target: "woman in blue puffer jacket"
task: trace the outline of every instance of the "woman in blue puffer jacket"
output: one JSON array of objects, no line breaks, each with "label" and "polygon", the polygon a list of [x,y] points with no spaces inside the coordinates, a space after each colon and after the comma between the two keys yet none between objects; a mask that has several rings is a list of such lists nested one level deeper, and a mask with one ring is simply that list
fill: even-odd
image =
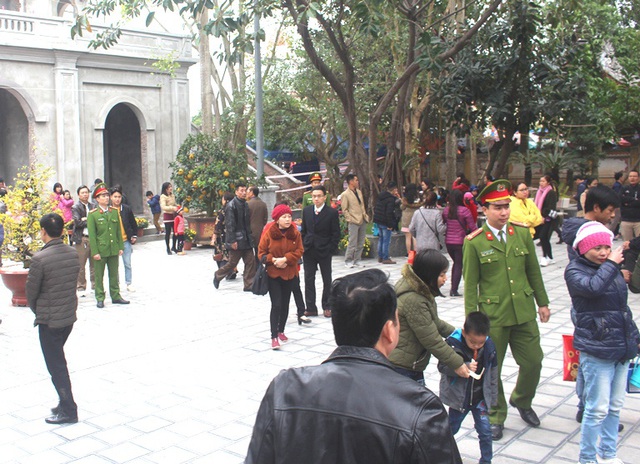
[{"label": "woman in blue puffer jacket", "polygon": [[[574,347],[580,351],[580,366],[585,382],[583,397],[585,408],[581,429],[579,464],[596,463],[596,452],[600,463],[623,464],[616,456],[619,416],[625,397],[625,387],[629,361],[637,355],[640,337],[631,312],[627,304],[627,288],[618,265],[623,261],[622,246],[611,251],[613,235],[603,224],[591,220],[580,227],[573,246],[580,256],[569,263],[565,271],[565,279],[576,315],[574,337]],[[601,441],[596,451],[596,444],[599,436]]]}]

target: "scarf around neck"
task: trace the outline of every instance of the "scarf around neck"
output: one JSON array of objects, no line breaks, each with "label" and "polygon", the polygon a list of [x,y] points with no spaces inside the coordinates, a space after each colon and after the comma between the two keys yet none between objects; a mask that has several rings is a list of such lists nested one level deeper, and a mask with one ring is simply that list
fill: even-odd
[{"label": "scarf around neck", "polygon": [[552,184],[550,184],[546,186],[548,187],[541,188],[540,187],[536,193],[536,194],[534,202],[538,208],[538,209],[542,210],[542,206],[546,197],[548,193],[552,188]]}]

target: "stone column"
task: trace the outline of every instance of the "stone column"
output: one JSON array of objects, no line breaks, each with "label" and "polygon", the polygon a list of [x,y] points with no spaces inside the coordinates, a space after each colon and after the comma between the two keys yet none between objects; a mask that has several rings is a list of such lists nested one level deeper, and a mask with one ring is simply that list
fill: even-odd
[{"label": "stone column", "polygon": [[82,184],[82,161],[80,127],[79,90],[78,70],[76,66],[78,55],[77,53],[61,51],[54,51],[55,60],[54,69],[55,97],[56,125],[56,161],[55,168],[57,172],[57,180],[71,190]]}]

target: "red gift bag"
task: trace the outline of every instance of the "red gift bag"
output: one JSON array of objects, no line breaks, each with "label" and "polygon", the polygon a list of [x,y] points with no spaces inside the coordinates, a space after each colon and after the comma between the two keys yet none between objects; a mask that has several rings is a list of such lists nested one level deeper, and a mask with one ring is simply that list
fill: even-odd
[{"label": "red gift bag", "polygon": [[414,260],[416,255],[416,251],[415,250],[412,250],[408,251],[408,259],[407,263],[411,265],[413,265]]},{"label": "red gift bag", "polygon": [[579,351],[574,349],[573,342],[574,338],[573,335],[562,335],[563,339],[563,381],[576,381],[579,363]]}]

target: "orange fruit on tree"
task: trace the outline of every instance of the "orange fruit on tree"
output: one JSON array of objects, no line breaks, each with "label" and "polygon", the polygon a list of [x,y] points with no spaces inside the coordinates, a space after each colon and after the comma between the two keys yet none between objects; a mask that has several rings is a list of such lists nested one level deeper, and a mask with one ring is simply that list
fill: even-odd
[{"label": "orange fruit on tree", "polygon": [[184,169],[180,168],[178,171],[178,173],[179,175],[183,175],[184,173]]},{"label": "orange fruit on tree", "polygon": [[229,177],[230,174],[228,170],[226,170],[223,172],[223,176],[225,177]]},{"label": "orange fruit on tree", "polygon": [[189,154],[189,159],[192,160],[195,158],[195,155],[192,153]]},{"label": "orange fruit on tree", "polygon": [[194,180],[192,183],[193,188],[194,187],[197,187],[197,180]]},{"label": "orange fruit on tree", "polygon": [[189,208],[188,207],[184,207],[183,210],[183,212],[187,213],[189,212]]}]

